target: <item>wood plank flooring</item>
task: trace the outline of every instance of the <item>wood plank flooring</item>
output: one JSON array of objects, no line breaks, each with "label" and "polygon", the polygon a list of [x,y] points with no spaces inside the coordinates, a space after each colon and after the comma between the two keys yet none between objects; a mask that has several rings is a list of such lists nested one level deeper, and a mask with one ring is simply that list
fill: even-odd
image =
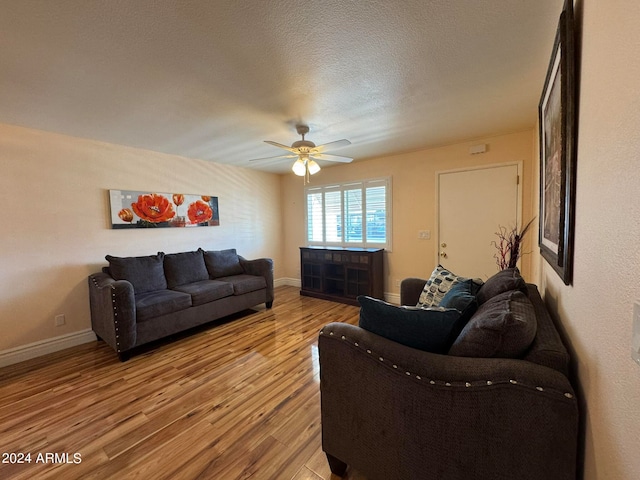
[{"label": "wood plank flooring", "polygon": [[[357,323],[358,308],[299,295],[297,287],[278,287],[271,311],[262,306],[235,316],[231,320],[153,345],[127,362],[119,362],[114,351],[101,342],[87,344],[0,369],[0,460],[12,460],[8,453],[31,454],[31,463],[0,463],[0,479],[170,479],[333,480],[321,446],[319,376],[317,357],[317,334],[321,327],[331,321]],[[358,472],[348,471],[347,480],[365,480]],[[45,454],[59,454],[58,458],[47,458]]]}]

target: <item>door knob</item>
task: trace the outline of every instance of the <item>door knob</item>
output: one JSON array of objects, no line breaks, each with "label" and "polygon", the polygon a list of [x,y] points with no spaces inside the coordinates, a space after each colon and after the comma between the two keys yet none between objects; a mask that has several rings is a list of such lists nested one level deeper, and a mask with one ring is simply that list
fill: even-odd
[{"label": "door knob", "polygon": [[446,252],[442,251],[444,252],[440,252],[440,256],[443,258],[447,258],[447,256]]},{"label": "door knob", "polygon": [[442,242],[444,243],[441,243],[441,247],[445,248],[447,246],[446,243]]}]

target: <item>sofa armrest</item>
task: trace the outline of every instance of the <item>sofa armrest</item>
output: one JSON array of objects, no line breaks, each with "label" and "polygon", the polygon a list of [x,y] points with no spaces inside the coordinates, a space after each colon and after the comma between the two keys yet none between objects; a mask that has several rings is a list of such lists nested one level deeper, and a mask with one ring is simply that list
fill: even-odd
[{"label": "sofa armrest", "polygon": [[241,264],[247,274],[259,276],[264,276],[267,286],[266,298],[265,302],[269,308],[272,304],[274,299],[274,281],[273,260],[269,258],[263,258],[251,260],[248,260],[241,256],[239,256]]},{"label": "sofa armrest", "polygon": [[401,305],[408,305],[415,306],[418,302],[420,296],[427,280],[422,279],[418,278],[407,278],[402,280],[401,285],[400,293],[401,299]]},{"label": "sofa armrest", "polygon": [[129,350],[135,346],[137,337],[136,330],[136,314],[134,292],[132,284],[124,280],[115,280],[109,275],[103,272],[91,274],[88,279],[90,298],[91,321],[93,331],[116,351],[120,353]]},{"label": "sofa armrest", "polygon": [[467,358],[434,354],[409,348],[350,324],[332,323],[323,328],[319,338],[323,448],[326,453],[368,475],[386,478],[456,479],[461,478],[575,479],[578,418],[577,404],[573,390],[567,378],[558,371],[523,360]]}]

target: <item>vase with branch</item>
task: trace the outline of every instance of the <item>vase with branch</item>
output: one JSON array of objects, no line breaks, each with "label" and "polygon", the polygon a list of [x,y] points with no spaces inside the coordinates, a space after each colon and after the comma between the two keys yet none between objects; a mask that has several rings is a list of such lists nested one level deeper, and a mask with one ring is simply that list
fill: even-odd
[{"label": "vase with branch", "polygon": [[499,230],[495,233],[499,240],[491,242],[498,250],[494,257],[499,268],[503,270],[516,267],[518,261],[522,254],[522,244],[524,237],[536,218],[532,218],[519,232],[515,226],[510,230],[503,226],[499,226]]}]

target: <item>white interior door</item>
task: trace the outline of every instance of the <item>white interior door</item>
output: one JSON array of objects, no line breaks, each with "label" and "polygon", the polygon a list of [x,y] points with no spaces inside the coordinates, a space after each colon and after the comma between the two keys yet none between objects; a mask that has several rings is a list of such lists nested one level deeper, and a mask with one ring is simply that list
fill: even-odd
[{"label": "white interior door", "polygon": [[510,229],[520,225],[519,163],[482,168],[438,173],[438,263],[458,275],[486,279],[498,271],[495,256],[497,250],[492,242],[497,240],[496,233],[501,225]]}]

